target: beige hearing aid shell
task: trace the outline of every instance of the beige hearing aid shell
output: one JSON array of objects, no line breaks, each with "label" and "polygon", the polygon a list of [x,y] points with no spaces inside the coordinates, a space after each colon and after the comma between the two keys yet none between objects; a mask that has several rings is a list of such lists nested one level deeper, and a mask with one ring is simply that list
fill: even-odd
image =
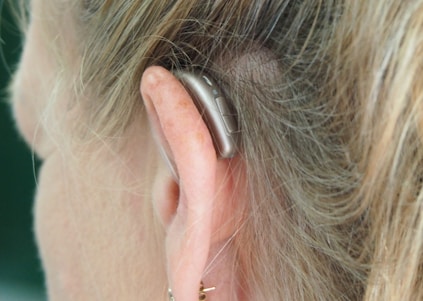
[{"label": "beige hearing aid shell", "polygon": [[197,108],[201,114],[211,134],[218,158],[230,158],[234,156],[237,150],[238,128],[236,115],[215,82],[208,76],[204,74],[195,74],[183,71],[178,71],[176,75],[191,95]]}]

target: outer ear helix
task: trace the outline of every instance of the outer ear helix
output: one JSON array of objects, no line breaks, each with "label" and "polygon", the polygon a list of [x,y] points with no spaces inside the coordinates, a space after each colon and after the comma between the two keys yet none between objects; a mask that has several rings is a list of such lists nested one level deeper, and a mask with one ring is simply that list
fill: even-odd
[{"label": "outer ear helix", "polygon": [[152,133],[154,139],[158,148],[160,154],[166,163],[166,164],[170,170],[173,177],[176,182],[179,182],[179,176],[177,172],[176,164],[175,163],[168,143],[164,136],[160,126],[159,125],[157,113],[153,106],[149,109],[150,113],[149,116]]},{"label": "outer ear helix", "polygon": [[204,74],[196,74],[185,71],[178,71],[174,74],[181,82],[188,91],[201,115],[210,132],[218,158],[231,158],[236,154],[239,131],[236,115],[216,83],[208,76]]}]

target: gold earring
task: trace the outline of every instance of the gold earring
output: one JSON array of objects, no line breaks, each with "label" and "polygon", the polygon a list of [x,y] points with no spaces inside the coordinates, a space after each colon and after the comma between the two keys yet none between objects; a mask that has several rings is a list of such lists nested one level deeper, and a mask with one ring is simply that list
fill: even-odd
[{"label": "gold earring", "polygon": [[200,285],[199,296],[199,300],[202,301],[206,300],[206,293],[210,291],[212,291],[216,289],[216,287],[204,288],[204,285],[202,281],[201,281]]},{"label": "gold earring", "polygon": [[175,301],[175,298],[173,296],[172,291],[169,287],[168,291],[169,301]]},{"label": "gold earring", "polygon": [[[200,283],[199,296],[199,301],[205,301],[206,299],[206,293],[210,291],[212,291],[216,289],[216,287],[204,288],[204,286],[203,282]],[[168,291],[169,301],[175,301],[175,299],[172,293],[172,291],[169,287]]]}]

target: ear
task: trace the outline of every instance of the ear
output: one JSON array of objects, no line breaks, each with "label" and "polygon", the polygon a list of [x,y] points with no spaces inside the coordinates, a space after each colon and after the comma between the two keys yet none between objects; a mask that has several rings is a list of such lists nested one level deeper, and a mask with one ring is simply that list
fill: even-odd
[{"label": "ear", "polygon": [[169,160],[174,167],[178,180],[174,180],[168,172],[157,174],[154,187],[153,200],[158,213],[166,229],[167,235],[166,242],[169,280],[176,300],[198,300],[199,285],[208,260],[211,246],[225,240],[233,234],[236,222],[234,216],[239,206],[234,199],[235,189],[235,181],[237,172],[234,166],[235,159],[218,160],[215,151],[210,133],[206,125],[189,94],[184,87],[172,73],[162,67],[150,67],[144,72],[141,82],[141,92],[153,132],[169,155]]}]

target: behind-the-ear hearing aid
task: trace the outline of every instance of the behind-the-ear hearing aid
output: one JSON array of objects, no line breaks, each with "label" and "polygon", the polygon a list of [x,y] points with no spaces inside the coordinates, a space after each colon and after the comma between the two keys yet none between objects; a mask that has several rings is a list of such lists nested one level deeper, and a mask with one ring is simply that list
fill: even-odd
[{"label": "behind-the-ear hearing aid", "polygon": [[[236,115],[234,111],[220,90],[218,86],[209,76],[202,73],[198,74],[185,71],[179,71],[174,74],[185,87],[192,98],[204,121],[210,132],[218,159],[232,158],[236,153],[239,130]],[[162,140],[159,144],[160,151],[166,162],[171,170],[172,174],[177,181],[178,177],[175,164],[168,145],[162,137],[156,137]]]},{"label": "behind-the-ear hearing aid", "polygon": [[238,128],[236,115],[217,85],[210,77],[204,74],[196,74],[184,71],[180,71],[175,74],[187,90],[193,99],[196,106],[203,118],[210,132],[217,154],[219,158],[230,158],[235,155],[237,148],[237,138],[239,132]]}]

